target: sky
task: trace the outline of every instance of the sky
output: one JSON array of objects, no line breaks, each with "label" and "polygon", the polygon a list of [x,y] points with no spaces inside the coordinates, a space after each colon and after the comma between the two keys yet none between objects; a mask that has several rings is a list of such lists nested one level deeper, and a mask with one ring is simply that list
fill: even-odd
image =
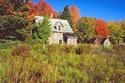
[{"label": "sky", "polygon": [[[47,0],[48,3],[52,5],[55,10],[59,12],[60,11],[62,11],[65,6],[68,5],[70,7],[72,5],[76,5],[79,9],[81,16],[92,17],[94,17],[98,19],[102,19],[106,21],[111,21],[109,20],[117,21],[124,20],[125,18],[125,0]],[[36,1],[36,3],[40,1],[38,0],[34,0],[35,3]]]}]

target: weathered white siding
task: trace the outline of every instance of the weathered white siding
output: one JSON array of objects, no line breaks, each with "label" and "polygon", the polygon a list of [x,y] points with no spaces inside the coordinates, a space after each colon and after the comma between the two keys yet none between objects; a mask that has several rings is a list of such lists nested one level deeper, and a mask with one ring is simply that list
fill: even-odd
[{"label": "weathered white siding", "polygon": [[71,38],[67,39],[67,44],[70,45],[77,45],[77,38]]},{"label": "weathered white siding", "polygon": [[106,39],[103,44],[104,47],[110,46],[111,44],[111,42],[107,39]]},{"label": "weathered white siding", "polygon": [[[68,21],[67,20],[57,19],[53,19],[51,18],[49,19],[50,23],[51,27],[50,25],[51,29],[51,36],[50,36],[48,41],[50,45],[51,44],[61,44],[65,43],[69,44],[73,44],[73,45],[77,44],[77,39],[72,39],[72,38],[68,40],[67,39],[64,43],[64,37],[63,37],[65,33],[73,34],[74,33]],[[43,21],[44,17],[40,16],[35,16],[35,22],[38,23]]]},{"label": "weathered white siding", "polygon": [[63,33],[59,32],[52,32],[50,37],[49,38],[49,44],[61,44],[61,41],[63,45]]}]

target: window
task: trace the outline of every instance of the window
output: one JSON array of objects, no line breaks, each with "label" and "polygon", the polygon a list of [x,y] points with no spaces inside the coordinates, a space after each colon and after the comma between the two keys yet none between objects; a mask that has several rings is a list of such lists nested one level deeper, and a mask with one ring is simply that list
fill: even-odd
[{"label": "window", "polygon": [[59,44],[62,44],[63,43],[62,40],[59,40]]},{"label": "window", "polygon": [[54,27],[56,29],[57,29],[55,25]]},{"label": "window", "polygon": [[60,30],[60,28],[57,29]]}]

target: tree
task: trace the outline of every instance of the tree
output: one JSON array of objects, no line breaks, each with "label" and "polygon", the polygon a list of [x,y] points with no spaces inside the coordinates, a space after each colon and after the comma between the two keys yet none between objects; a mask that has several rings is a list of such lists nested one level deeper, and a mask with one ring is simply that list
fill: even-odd
[{"label": "tree", "polygon": [[110,39],[112,40],[112,43],[117,44],[118,44],[123,41],[124,33],[124,29],[122,28],[123,24],[122,26],[121,22],[116,22],[110,21],[109,23],[108,21],[108,26],[111,30],[112,31],[110,35]]},{"label": "tree", "polygon": [[52,8],[53,7],[44,0],[42,0],[37,4],[36,4],[33,2],[29,2],[25,4],[29,9],[29,18],[34,18],[35,16],[48,15],[50,17],[52,13],[55,18],[57,15],[56,11]]},{"label": "tree", "polygon": [[0,16],[0,39],[7,39],[16,40],[17,39],[18,40],[25,41],[25,39],[27,38],[27,34],[31,31],[28,30],[32,30],[28,28],[30,27],[28,27],[30,23],[29,20],[26,19],[22,17],[12,15],[8,15],[6,16]]},{"label": "tree", "polygon": [[44,0],[41,0],[38,4],[39,8],[40,6],[43,14],[44,15],[52,16],[51,15],[52,13],[54,17],[57,17],[57,14],[54,8]]},{"label": "tree", "polygon": [[70,7],[70,14],[72,19],[73,25],[73,29],[75,32],[78,31],[77,25],[78,23],[79,18],[80,20],[80,13],[78,7],[77,7],[73,5]]},{"label": "tree", "polygon": [[18,13],[23,11],[25,7],[24,8],[25,5],[24,4],[30,0],[1,0],[0,3],[0,15],[7,15],[18,14],[20,14]]},{"label": "tree", "polygon": [[8,2],[10,1],[5,0],[1,0],[0,3],[0,15],[4,15],[7,14],[7,15],[11,13],[13,9],[13,6]]},{"label": "tree", "polygon": [[83,42],[85,40],[95,37],[93,26],[95,25],[96,19],[94,18],[83,17],[81,18],[80,19],[78,23],[78,30],[77,34],[78,36],[78,40],[79,42]]},{"label": "tree", "polygon": [[12,4],[15,11],[20,11],[26,2],[27,4],[27,2],[31,0],[10,0],[11,6]]},{"label": "tree", "polygon": [[43,21],[35,25],[37,26],[33,33],[34,39],[38,40],[36,41],[42,43],[47,43],[48,40],[50,35],[50,31],[51,31],[49,18],[46,16],[45,16],[43,20],[41,20]]},{"label": "tree", "polygon": [[65,6],[62,12],[60,17],[62,18],[60,19],[68,20],[69,23],[71,27],[73,27],[73,23],[72,20],[70,13],[69,7],[67,6]]},{"label": "tree", "polygon": [[94,30],[97,36],[100,37],[108,37],[111,31],[108,27],[106,22],[102,21],[104,20],[98,19],[100,20],[96,20],[96,24],[94,28]]},{"label": "tree", "polygon": [[88,17],[83,17],[79,19],[79,22],[85,23],[89,23],[91,25],[95,26],[96,22],[96,18]]},{"label": "tree", "polygon": [[33,17],[38,16],[42,15],[42,10],[41,12],[40,7],[37,6],[39,5],[37,5],[33,2],[27,2],[25,5],[27,6],[29,11],[28,10],[29,14],[28,18],[35,18]]}]

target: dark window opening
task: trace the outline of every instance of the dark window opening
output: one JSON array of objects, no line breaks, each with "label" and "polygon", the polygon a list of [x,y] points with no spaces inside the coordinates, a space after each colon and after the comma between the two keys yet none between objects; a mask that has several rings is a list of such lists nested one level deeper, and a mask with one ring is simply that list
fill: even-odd
[{"label": "dark window opening", "polygon": [[57,29],[55,25],[54,27],[56,29]]},{"label": "dark window opening", "polygon": [[63,43],[62,40],[59,40],[59,44],[62,44]]},{"label": "dark window opening", "polygon": [[60,28],[57,29],[60,30]]}]

